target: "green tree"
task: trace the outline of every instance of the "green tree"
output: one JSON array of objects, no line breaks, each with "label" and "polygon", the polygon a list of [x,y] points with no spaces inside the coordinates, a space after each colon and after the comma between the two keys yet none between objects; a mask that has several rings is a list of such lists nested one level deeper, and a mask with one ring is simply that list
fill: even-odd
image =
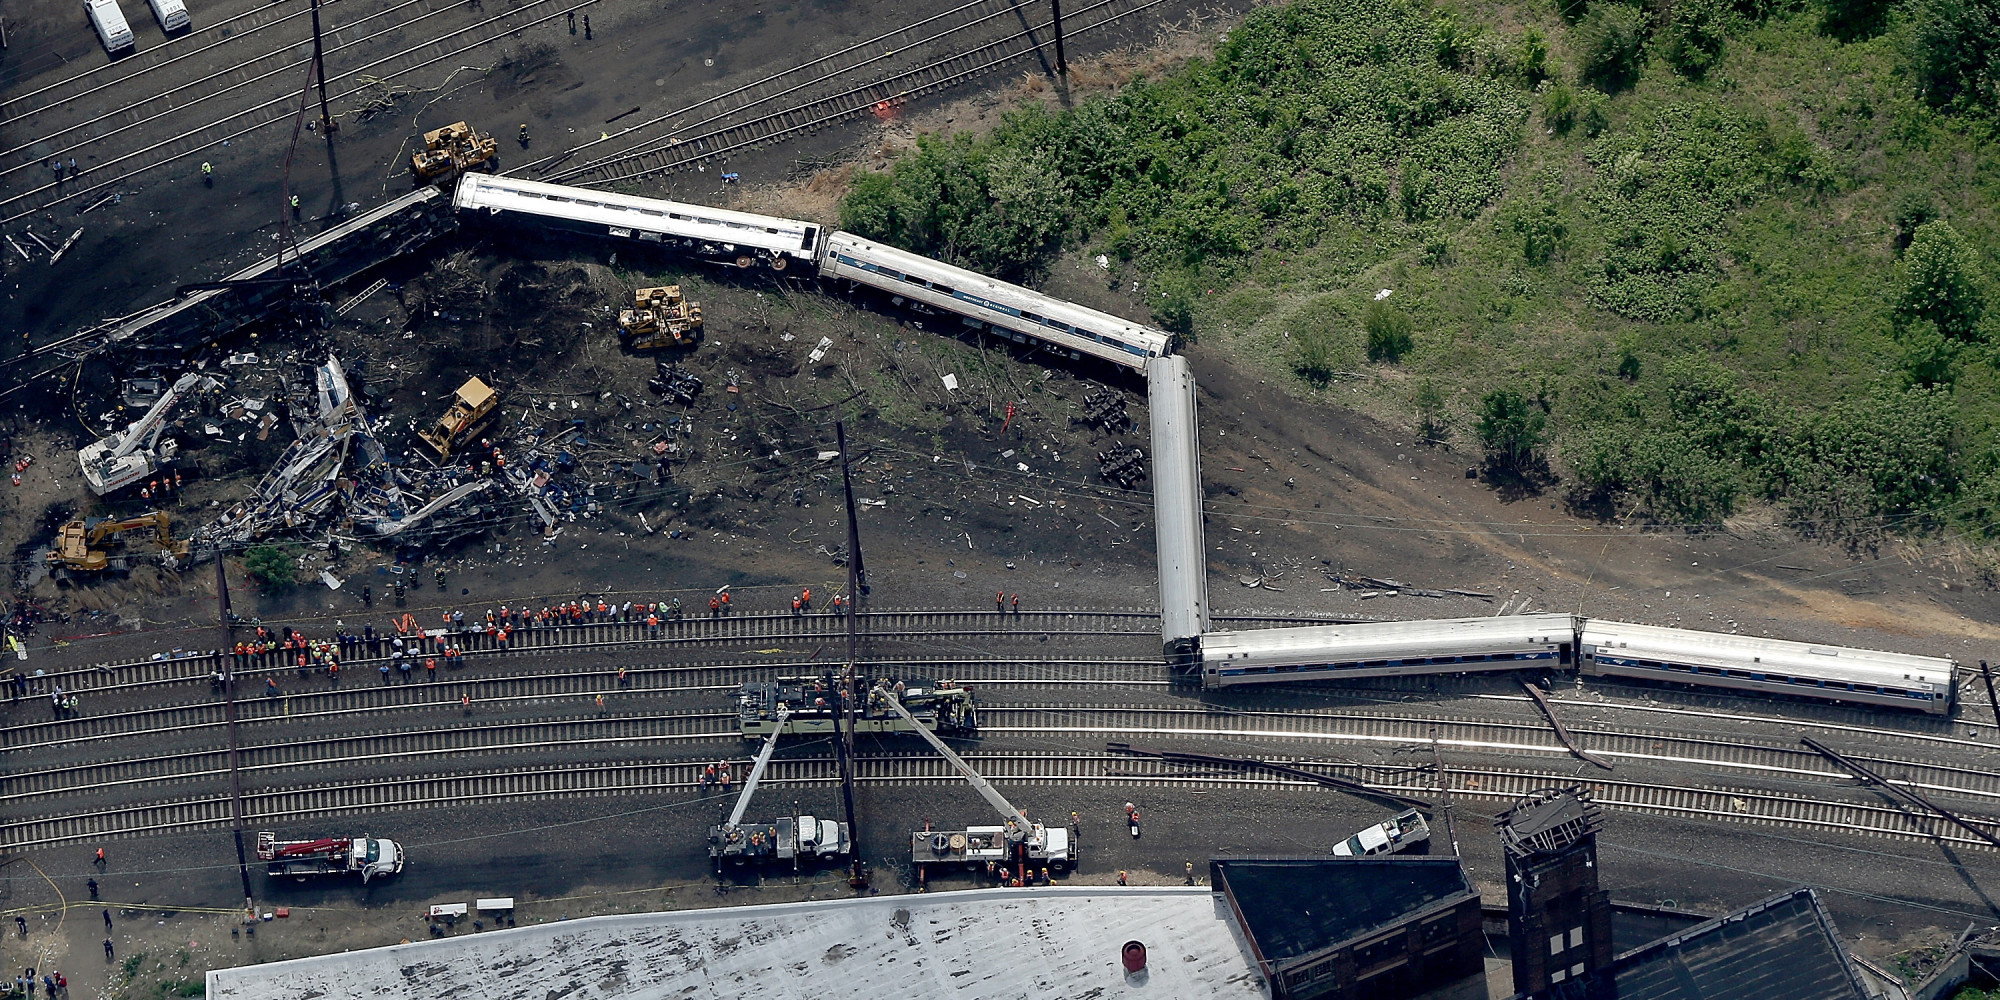
[{"label": "green tree", "polygon": [[1420,382],[1413,395],[1413,402],[1417,415],[1416,436],[1419,442],[1435,446],[1445,443],[1451,432],[1446,411],[1447,403],[1446,395],[1434,380],[1426,379]]},{"label": "green tree", "polygon": [[1487,465],[1497,471],[1523,477],[1534,471],[1543,461],[1541,452],[1546,442],[1546,414],[1514,389],[1499,389],[1482,396],[1476,431],[1484,448]]},{"label": "green tree", "polygon": [[1594,3],[1576,28],[1575,35],[1584,78],[1609,90],[1620,90],[1630,86],[1637,78],[1642,61],[1646,32],[1646,17],[1641,9],[1618,2]]},{"label": "green tree", "polygon": [[2000,0],[1910,0],[1905,6],[1904,50],[1909,69],[1921,95],[1933,106],[1992,114],[2000,97]]},{"label": "green tree", "polygon": [[1820,30],[1828,36],[1847,42],[1859,41],[1880,33],[1885,26],[1891,5],[1890,0],[1820,0]]},{"label": "green tree", "polygon": [[1725,0],[1675,0],[1663,47],[1668,62],[1684,75],[1692,79],[1700,79],[1720,61],[1728,21],[1731,11]]},{"label": "green tree", "polygon": [[297,581],[298,565],[295,551],[289,546],[267,544],[252,547],[244,553],[244,570],[268,588],[282,590],[295,585]]},{"label": "green tree", "polygon": [[1931,323],[1942,336],[1965,343],[1979,339],[1979,326],[1984,314],[1981,271],[1976,249],[1943,220],[1934,220],[1917,227],[1903,261],[1900,293],[1896,307],[1898,317],[1906,322],[1919,319]]},{"label": "green tree", "polygon": [[1396,363],[1413,347],[1414,322],[1409,315],[1379,300],[1370,304],[1364,316],[1364,327],[1369,360]]}]

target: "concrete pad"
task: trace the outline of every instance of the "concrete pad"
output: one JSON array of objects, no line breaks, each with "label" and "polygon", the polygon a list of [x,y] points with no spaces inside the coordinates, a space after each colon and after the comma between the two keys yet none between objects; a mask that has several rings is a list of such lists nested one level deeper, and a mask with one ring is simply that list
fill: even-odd
[{"label": "concrete pad", "polygon": [[[1051,887],[979,890],[597,917],[208,972],[209,1000],[308,1000],[331,997],[461,1000],[580,1000],[809,995],[817,999],[918,997],[1267,998],[1270,991],[1220,900],[1204,887]],[[1120,964],[1120,948],[1130,939],[1145,943],[1150,957],[1146,971],[1129,977]]]}]

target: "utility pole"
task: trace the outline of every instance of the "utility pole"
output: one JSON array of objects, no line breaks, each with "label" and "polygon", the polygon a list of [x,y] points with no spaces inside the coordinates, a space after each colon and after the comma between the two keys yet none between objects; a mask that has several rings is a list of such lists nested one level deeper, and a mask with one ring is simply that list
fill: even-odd
[{"label": "utility pole", "polygon": [[1051,0],[1053,25],[1056,54],[1056,71],[1066,79],[1067,69],[1063,39],[1060,0]]},{"label": "utility pole", "polygon": [[1434,760],[1434,780],[1445,821],[1447,837],[1450,843],[1453,857],[1460,857],[1461,853],[1456,833],[1448,777],[1445,770],[1435,728],[1430,729],[1430,744]]},{"label": "utility pole", "polygon": [[218,650],[218,659],[231,665],[224,673],[223,686],[228,743],[228,761],[231,789],[231,820],[243,891],[245,896],[245,919],[254,929],[255,909],[244,842],[241,774],[239,764],[238,712],[233,654],[234,615],[231,609],[226,576],[225,553],[219,550],[216,554],[216,583],[223,643]]},{"label": "utility pole", "polygon": [[328,110],[325,83],[326,76],[323,59],[323,47],[320,16],[320,0],[311,0],[311,20],[312,24],[314,72],[318,82],[318,93],[321,116],[320,125],[326,135],[331,136],[337,127]]},{"label": "utility pole", "polygon": [[[862,858],[854,805],[853,735],[854,731],[853,706],[860,695],[856,690],[858,651],[856,599],[864,586],[858,535],[858,522],[848,465],[843,422],[836,420],[837,444],[841,457],[848,530],[848,579],[845,621],[847,646],[847,655],[838,687],[840,698],[834,707],[835,742],[842,782],[843,801],[854,850],[849,886],[859,889],[866,886],[868,877],[865,862]],[[849,716],[843,732],[840,717],[844,712]]]},{"label": "utility pole", "polygon": [[1980,668],[1985,687],[1989,697],[1989,701],[1995,713],[1996,725],[2000,725],[2000,696],[1996,696],[1995,684],[1992,675],[1991,669],[1986,660],[1980,660]]}]

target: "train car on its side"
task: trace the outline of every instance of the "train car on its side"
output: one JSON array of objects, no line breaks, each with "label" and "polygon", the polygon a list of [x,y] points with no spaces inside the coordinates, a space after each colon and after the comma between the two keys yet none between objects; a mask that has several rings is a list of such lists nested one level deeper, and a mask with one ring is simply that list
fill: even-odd
[{"label": "train car on its side", "polygon": [[1201,680],[1204,688],[1316,680],[1497,671],[1561,666],[1572,661],[1575,618],[1560,613],[1471,618],[1313,626],[1208,633],[1200,641]]},{"label": "train car on its side", "polygon": [[828,237],[819,268],[823,277],[842,278],[958,316],[968,325],[988,327],[1016,342],[1045,344],[1071,357],[1089,356],[1142,372],[1150,359],[1171,353],[1174,339],[1166,332],[844,232],[835,232]]},{"label": "train car on its side", "polygon": [[1588,619],[1579,628],[1579,668],[1584,675],[1632,678],[1917,710],[1940,715],[1950,713],[1956,694],[1956,664],[1948,659],[1756,637]]},{"label": "train car on its side", "polygon": [[809,266],[817,263],[824,234],[820,225],[801,221],[502,176],[467,173],[458,181],[453,204],[461,210],[484,210],[492,214],[523,216],[551,225],[591,235],[620,237],[653,244],[667,245],[746,268],[761,263],[779,272],[794,264]]}]

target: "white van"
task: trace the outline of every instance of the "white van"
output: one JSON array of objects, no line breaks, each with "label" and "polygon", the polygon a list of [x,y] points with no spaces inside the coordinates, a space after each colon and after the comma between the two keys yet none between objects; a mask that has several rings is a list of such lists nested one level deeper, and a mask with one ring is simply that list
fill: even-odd
[{"label": "white van", "polygon": [[85,0],[85,6],[89,17],[108,53],[115,55],[135,49],[135,36],[115,0]]},{"label": "white van", "polygon": [[170,36],[189,27],[191,22],[186,5],[182,0],[148,0],[150,6],[165,34]]}]

